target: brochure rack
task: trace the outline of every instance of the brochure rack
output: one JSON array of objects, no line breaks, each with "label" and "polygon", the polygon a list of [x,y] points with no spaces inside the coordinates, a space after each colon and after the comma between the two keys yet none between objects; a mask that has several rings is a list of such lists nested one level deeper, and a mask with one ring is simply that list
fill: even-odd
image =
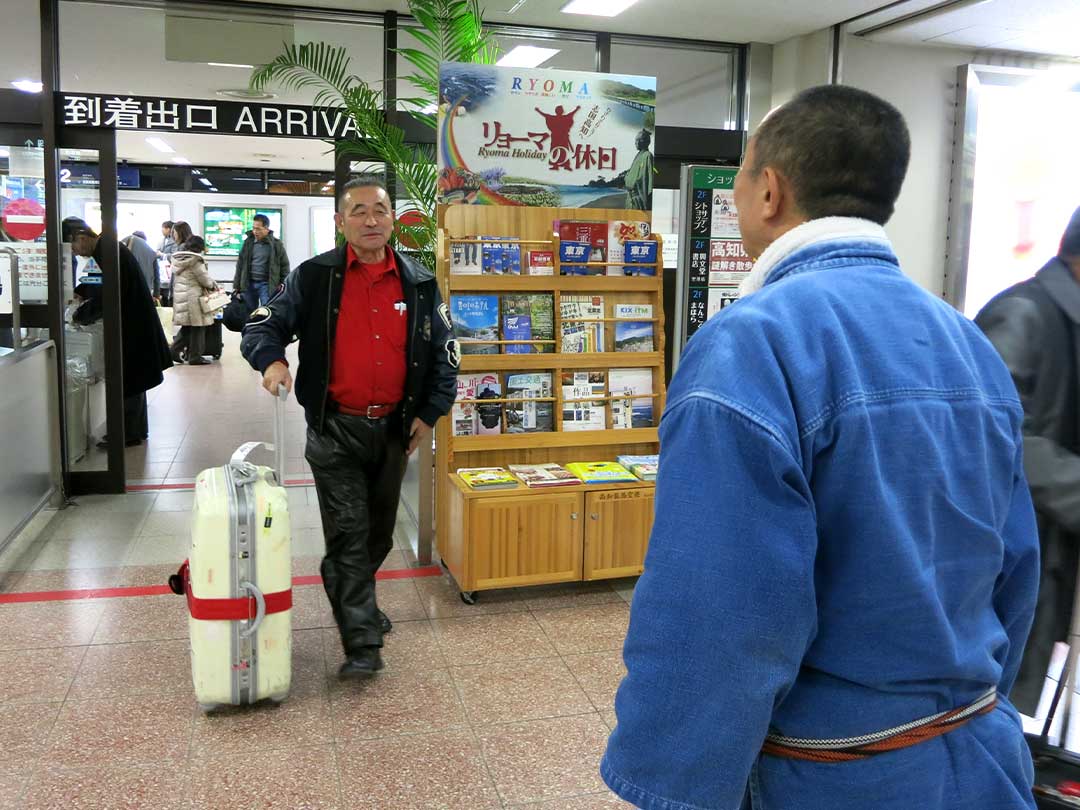
[{"label": "brochure rack", "polygon": [[[444,301],[463,294],[550,293],[554,299],[554,352],[522,354],[503,353],[505,345],[516,341],[493,341],[500,354],[463,354],[459,373],[551,372],[553,396],[539,401],[554,403],[554,429],[549,432],[454,436],[451,419],[441,419],[437,425],[435,466],[437,547],[444,564],[457,581],[464,601],[471,604],[480,590],[640,575],[652,522],[654,485],[650,483],[569,486],[550,489],[473,490],[456,475],[457,469],[532,464],[611,460],[622,454],[658,453],[658,425],[665,401],[662,244],[658,244],[654,276],[560,275],[559,240],[553,233],[554,220],[648,221],[649,214],[641,211],[456,205],[438,208],[437,274]],[[626,396],[589,397],[590,402],[604,400],[607,430],[563,431],[563,397],[560,382],[563,371],[601,371],[607,373],[615,367],[652,370],[652,427],[612,429],[612,403]],[[527,250],[551,250],[554,261],[553,275],[462,275],[449,272],[452,244],[478,241],[479,235],[503,237]],[[589,353],[562,352],[561,296],[583,294],[603,296],[604,351]],[[654,352],[615,351],[616,304],[650,304],[652,310]],[[521,403],[521,399],[486,399],[487,404]],[[625,262],[586,264],[600,271]]]}]

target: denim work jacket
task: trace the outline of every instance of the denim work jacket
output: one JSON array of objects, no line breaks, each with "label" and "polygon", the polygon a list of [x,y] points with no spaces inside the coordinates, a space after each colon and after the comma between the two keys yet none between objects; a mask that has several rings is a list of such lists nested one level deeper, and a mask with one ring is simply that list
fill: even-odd
[{"label": "denim work jacket", "polygon": [[[643,575],[636,587],[624,655],[628,673],[616,696],[617,724],[601,766],[602,777],[620,797],[646,810],[998,810],[1032,808],[1032,764],[1016,712],[1007,700],[1030,627],[1038,583],[1038,542],[1033,509],[1022,466],[1022,409],[1009,373],[993,347],[972,323],[905,277],[882,230],[880,238],[824,239],[796,249],[774,264],[762,289],[713,317],[690,341],[673,381],[662,423],[656,515]],[[759,754],[768,731],[799,738],[839,738],[873,733],[967,704],[993,685],[1003,694],[996,709],[935,740],[861,761],[820,765]]]}]

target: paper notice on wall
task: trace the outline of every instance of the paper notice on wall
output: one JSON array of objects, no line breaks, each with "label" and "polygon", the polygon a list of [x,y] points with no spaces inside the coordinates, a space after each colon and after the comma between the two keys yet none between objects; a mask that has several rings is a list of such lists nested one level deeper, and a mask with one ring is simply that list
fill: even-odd
[{"label": "paper notice on wall", "polygon": [[713,189],[712,196],[711,239],[740,239],[740,234],[738,224],[738,217],[734,199],[734,191],[730,189]]}]

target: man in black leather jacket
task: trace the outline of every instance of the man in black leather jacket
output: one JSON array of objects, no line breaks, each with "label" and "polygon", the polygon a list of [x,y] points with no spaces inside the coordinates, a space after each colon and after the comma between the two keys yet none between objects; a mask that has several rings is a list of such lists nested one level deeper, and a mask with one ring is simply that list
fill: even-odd
[{"label": "man in black leather jacket", "polygon": [[387,246],[394,227],[393,209],[384,186],[377,179],[359,178],[344,185],[335,219],[347,245],[307,261],[287,277],[284,291],[253,312],[243,330],[241,349],[248,362],[263,375],[263,387],[275,394],[281,384],[292,390],[293,382],[284,351],[295,335],[300,341],[295,389],[308,421],[306,456],[315,479],[327,547],[321,570],[347,658],[339,673],[344,678],[368,677],[382,668],[382,638],[392,623],[376,606],[374,575],[392,548],[401,484],[408,456],[428,437],[437,420],[450,411],[455,395],[459,352],[446,305],[442,301],[433,273]]},{"label": "man in black leather jacket", "polygon": [[1038,517],[1041,549],[1041,581],[1035,618],[1011,700],[1020,711],[1034,717],[1055,643],[1067,640],[1076,589],[1080,547],[1080,382],[1076,365],[1080,359],[1080,209],[1076,210],[1067,228],[1058,254],[1032,278],[1000,294],[978,314],[976,321],[1002,355],[1014,379],[1024,407],[1024,466]]}]

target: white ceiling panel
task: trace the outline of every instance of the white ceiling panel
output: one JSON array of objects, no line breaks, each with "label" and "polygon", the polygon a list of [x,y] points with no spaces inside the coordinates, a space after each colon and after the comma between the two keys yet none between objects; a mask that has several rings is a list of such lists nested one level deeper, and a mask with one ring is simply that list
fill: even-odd
[{"label": "white ceiling panel", "polygon": [[[816,0],[812,3],[793,0],[758,0],[750,4],[744,0],[640,0],[625,12],[613,18],[565,14],[560,11],[568,0],[528,0],[513,14],[508,12],[518,4],[518,0],[482,0],[486,20],[493,22],[583,30],[740,43],[755,41],[773,43],[828,27],[838,22],[879,7],[884,0]],[[313,0],[310,4],[332,9],[380,12],[388,9],[407,14],[407,4],[401,0]],[[296,0],[269,0],[275,4],[293,5]]]},{"label": "white ceiling panel", "polygon": [[[1080,0],[988,0],[980,3],[952,9],[870,35],[871,40],[901,44],[923,44],[973,47],[1071,57],[1080,56]],[[939,5],[941,0],[919,0],[887,15],[878,15],[861,21],[851,29],[856,33],[913,11]]]}]

